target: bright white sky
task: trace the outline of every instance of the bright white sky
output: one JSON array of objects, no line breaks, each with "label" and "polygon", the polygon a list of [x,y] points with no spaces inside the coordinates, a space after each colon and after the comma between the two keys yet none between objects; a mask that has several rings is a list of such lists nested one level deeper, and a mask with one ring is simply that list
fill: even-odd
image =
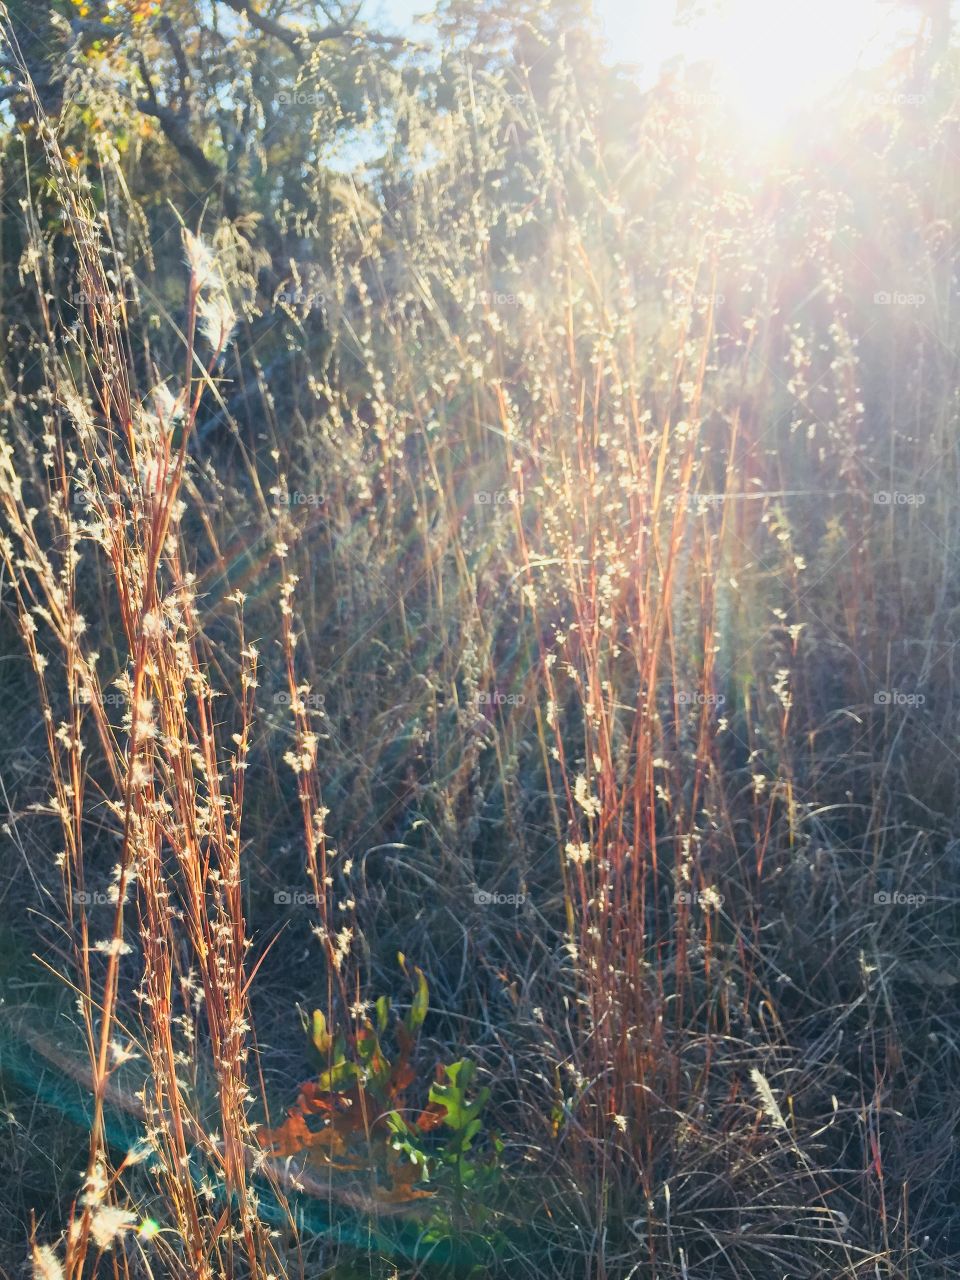
[{"label": "bright white sky", "polygon": [[[903,5],[887,0],[715,0],[724,10],[683,25],[674,23],[675,0],[593,0],[613,58],[638,65],[640,81],[654,84],[663,63],[681,54],[690,62],[709,60],[715,62],[719,89],[743,119],[767,128],[813,102],[853,69],[877,64],[911,15]],[[414,14],[430,9],[430,0],[368,0],[370,19],[380,12],[388,25],[410,31]]]}]

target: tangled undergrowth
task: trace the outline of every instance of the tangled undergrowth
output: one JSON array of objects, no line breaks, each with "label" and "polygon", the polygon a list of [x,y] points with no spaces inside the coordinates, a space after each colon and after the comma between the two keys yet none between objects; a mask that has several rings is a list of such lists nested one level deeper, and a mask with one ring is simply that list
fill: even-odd
[{"label": "tangled undergrowth", "polygon": [[[815,136],[764,162],[737,149],[720,118],[669,77],[648,94],[602,62],[564,6],[516,5],[477,41],[464,4],[441,5],[442,58],[341,30],[312,44],[242,4],[216,40],[186,5],[172,37],[159,10],[123,5],[75,24],[56,79],[37,80],[16,11],[4,29],[18,122],[6,134],[0,512],[5,899],[0,1069],[9,1134],[0,1229],[11,1268],[30,1255],[36,1277],[514,1276],[658,1280],[947,1280],[960,1264],[957,765],[958,517],[956,58],[948,48],[851,87]],[[182,59],[234,77],[190,148],[153,83]],[[156,181],[179,158],[213,172],[199,203]],[[125,74],[147,82],[140,118],[124,89]]]}]

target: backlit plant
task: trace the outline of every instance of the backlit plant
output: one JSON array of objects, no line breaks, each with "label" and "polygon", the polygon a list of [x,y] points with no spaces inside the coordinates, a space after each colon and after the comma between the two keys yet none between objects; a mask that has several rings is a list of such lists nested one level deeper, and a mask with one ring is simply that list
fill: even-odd
[{"label": "backlit plant", "polygon": [[[369,1166],[376,1170],[375,1197],[379,1204],[404,1204],[449,1193],[451,1203],[438,1209],[437,1222],[450,1212],[454,1220],[470,1215],[469,1196],[492,1190],[499,1173],[500,1140],[494,1136],[487,1153],[480,1157],[474,1148],[483,1128],[482,1115],[490,1089],[475,1087],[476,1066],[469,1058],[436,1067],[436,1079],[428,1085],[426,1105],[421,1109],[408,1107],[407,1094],[424,1093],[424,1084],[417,1076],[416,1050],[430,999],[424,972],[413,966],[414,992],[409,1011],[402,1017],[392,1017],[389,997],[382,996],[376,1000],[374,1019],[364,1019],[356,1030],[331,1029],[321,1010],[303,1018],[309,1056],[320,1069],[316,1078],[301,1085],[297,1099],[279,1128],[261,1128],[258,1138],[271,1157],[286,1159],[302,1156],[302,1168],[354,1171]],[[391,1031],[393,1043],[389,1058],[385,1042]]]}]

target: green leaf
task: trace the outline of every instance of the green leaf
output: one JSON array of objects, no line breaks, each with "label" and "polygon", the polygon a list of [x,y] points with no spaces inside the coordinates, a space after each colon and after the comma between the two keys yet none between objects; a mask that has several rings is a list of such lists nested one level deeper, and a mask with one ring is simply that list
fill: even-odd
[{"label": "green leaf", "polygon": [[360,1077],[360,1070],[357,1065],[341,1057],[330,1068],[319,1075],[317,1084],[320,1088],[327,1091],[340,1092],[350,1088],[355,1081]]},{"label": "green leaf", "polygon": [[325,1016],[321,1010],[313,1010],[309,1034],[311,1043],[320,1055],[327,1055],[332,1045],[333,1039],[327,1028]]},{"label": "green leaf", "polygon": [[473,1080],[476,1072],[475,1064],[468,1058],[443,1068],[449,1084],[434,1083],[429,1090],[429,1101],[445,1109],[444,1124],[462,1135],[467,1144],[480,1129],[479,1116],[488,1100],[490,1092],[488,1088],[480,1088],[472,1102],[467,1100],[466,1092]]},{"label": "green leaf", "polygon": [[411,1035],[416,1035],[423,1025],[429,1005],[429,989],[423,972],[419,967],[414,966],[417,982],[417,989],[412,1002],[411,1007],[405,1019],[407,1029]]},{"label": "green leaf", "polygon": [[357,1033],[357,1052],[360,1059],[364,1064],[369,1064],[379,1049],[378,1039],[372,1028],[368,1025]]},{"label": "green leaf", "polygon": [[379,1035],[383,1035],[387,1027],[390,1008],[390,998],[386,995],[382,995],[377,1000],[375,1005],[377,1022],[377,1030]]},{"label": "green leaf", "polygon": [[386,1114],[385,1120],[393,1135],[390,1144],[395,1151],[404,1155],[418,1167],[422,1181],[428,1182],[430,1177],[430,1156],[423,1148],[420,1142],[418,1133],[408,1125],[400,1114],[395,1111]]},{"label": "green leaf", "polygon": [[316,1068],[327,1068],[330,1064],[330,1056],[334,1041],[327,1027],[325,1016],[320,1010],[314,1010],[309,1017],[300,1009],[301,1022],[307,1039],[307,1058]]},{"label": "green leaf", "polygon": [[323,1059],[326,1069],[319,1074],[317,1082],[320,1088],[329,1091],[342,1091],[351,1087],[362,1075],[361,1069],[356,1063],[346,1060],[346,1042],[342,1032],[338,1032],[332,1040],[332,1047],[328,1036],[328,1050]]},{"label": "green leaf", "polygon": [[374,1088],[381,1089],[387,1084],[391,1073],[391,1064],[384,1054],[378,1036],[369,1022],[366,1027],[361,1029],[357,1035],[357,1053],[367,1073],[368,1081]]},{"label": "green leaf", "polygon": [[386,1113],[384,1117],[385,1122],[392,1132],[398,1136],[405,1137],[413,1136],[413,1132],[407,1124],[400,1113],[396,1111]]}]

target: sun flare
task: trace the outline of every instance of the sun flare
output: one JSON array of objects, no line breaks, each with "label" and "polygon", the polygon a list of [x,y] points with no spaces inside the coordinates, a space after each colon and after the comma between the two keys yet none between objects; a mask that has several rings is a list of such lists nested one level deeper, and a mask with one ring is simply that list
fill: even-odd
[{"label": "sun flare", "polygon": [[689,67],[700,65],[710,68],[709,97],[718,106],[727,105],[745,126],[760,132],[775,131],[792,117],[815,105],[854,71],[878,66],[890,51],[905,22],[904,11],[884,0],[719,0],[681,23],[664,11],[658,23],[614,6],[608,10],[607,34],[620,53],[633,42],[650,77],[664,64],[679,58]]},{"label": "sun flare", "polygon": [[772,3],[768,0],[732,0],[728,11],[710,22],[709,41],[717,67],[718,83],[737,112],[755,125],[774,124],[812,105],[848,74],[882,56],[891,34],[893,19],[890,7],[872,0],[798,0],[794,3]]}]

